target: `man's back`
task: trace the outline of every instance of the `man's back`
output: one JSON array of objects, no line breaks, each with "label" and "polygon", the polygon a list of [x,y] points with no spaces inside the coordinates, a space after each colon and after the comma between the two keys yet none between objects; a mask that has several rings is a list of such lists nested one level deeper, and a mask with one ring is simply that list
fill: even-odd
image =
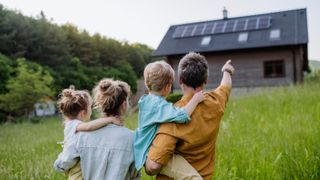
[{"label": "man's back", "polygon": [[77,143],[77,147],[79,150],[81,162],[81,167],[84,179],[103,179],[107,180],[120,179],[129,179],[135,174],[133,151],[133,132],[128,129],[124,127],[113,125],[109,125],[96,131],[88,132],[83,132],[79,134],[79,138]]},{"label": "man's back", "polygon": [[[206,93],[204,102],[198,105],[191,117],[192,120],[186,124],[181,124],[169,123],[161,125],[155,140],[148,155],[150,159],[162,164],[166,164],[168,160],[171,156],[168,156],[168,152],[172,152],[175,148],[176,153],[182,155],[200,174],[205,179],[211,179],[213,174],[215,154],[215,144],[219,129],[221,117],[222,117],[229,94],[230,89],[221,86],[214,91]],[[176,105],[180,107],[186,105],[191,98],[191,96],[184,96]]]}]

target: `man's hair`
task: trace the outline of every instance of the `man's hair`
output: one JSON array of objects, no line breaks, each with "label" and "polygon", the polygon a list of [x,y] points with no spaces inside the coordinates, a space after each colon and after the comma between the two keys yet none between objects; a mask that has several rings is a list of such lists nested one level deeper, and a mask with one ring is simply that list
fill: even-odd
[{"label": "man's hair", "polygon": [[181,82],[186,85],[195,89],[196,88],[202,86],[207,80],[209,74],[207,61],[204,56],[203,56],[198,53],[191,52],[187,54],[180,60],[178,68],[178,75]]},{"label": "man's hair", "polygon": [[174,71],[170,65],[164,61],[155,61],[157,62],[150,63],[145,67],[144,72],[144,76],[145,84],[148,90],[151,91],[159,91],[169,84],[172,84],[174,80]]}]

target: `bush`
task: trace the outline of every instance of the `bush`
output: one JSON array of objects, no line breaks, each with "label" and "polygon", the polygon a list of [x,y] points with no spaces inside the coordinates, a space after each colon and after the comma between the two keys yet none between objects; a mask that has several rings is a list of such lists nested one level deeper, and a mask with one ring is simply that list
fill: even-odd
[{"label": "bush", "polygon": [[178,101],[182,98],[183,95],[180,93],[174,93],[170,94],[166,99],[168,99],[166,100],[172,103],[174,103]]},{"label": "bush", "polygon": [[33,117],[32,117],[29,119],[32,124],[36,124],[41,123],[39,122],[43,119],[40,117],[35,116]]},{"label": "bush", "polygon": [[6,122],[6,117],[7,119],[6,114],[7,113],[2,112],[0,112],[0,123],[2,123]]},{"label": "bush", "polygon": [[320,81],[320,69],[316,70],[314,70],[310,73],[305,76],[306,83],[307,82],[309,82]]}]

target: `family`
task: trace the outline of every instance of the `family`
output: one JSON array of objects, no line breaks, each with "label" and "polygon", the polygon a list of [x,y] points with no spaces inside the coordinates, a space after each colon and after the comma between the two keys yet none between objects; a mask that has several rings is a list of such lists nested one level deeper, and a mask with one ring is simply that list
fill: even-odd
[{"label": "family", "polygon": [[[109,79],[103,79],[93,88],[93,99],[87,91],[68,89],[62,91],[58,106],[65,119],[64,138],[64,147],[54,164],[55,171],[67,173],[68,179],[115,180],[140,179],[140,171],[144,166],[146,174],[157,175],[157,179],[191,179],[195,180],[202,179],[208,180],[213,178],[215,158],[215,146],[220,124],[230,93],[232,85],[231,76],[235,70],[228,60],[221,69],[223,76],[219,87],[214,90],[204,92],[209,76],[209,70],[208,63],[204,56],[192,52],[185,55],[180,61],[178,67],[178,79],[183,95],[182,99],[174,104],[167,102],[166,98],[171,91],[175,73],[171,66],[164,61],[152,62],[145,67],[144,74],[144,81],[149,93],[142,96],[139,101],[138,128],[133,132],[123,126],[125,113],[128,107],[128,99],[130,95],[130,86],[125,82]],[[92,111],[92,106],[101,113],[101,118],[89,122]]]}]

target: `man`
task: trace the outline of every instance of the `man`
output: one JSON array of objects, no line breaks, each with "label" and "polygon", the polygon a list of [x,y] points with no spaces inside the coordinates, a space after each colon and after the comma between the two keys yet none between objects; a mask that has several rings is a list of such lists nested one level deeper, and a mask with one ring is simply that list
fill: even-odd
[{"label": "man", "polygon": [[[221,120],[229,97],[232,84],[231,76],[235,69],[230,65],[231,61],[229,59],[222,69],[223,77],[220,86],[216,89],[205,94],[205,100],[197,106],[191,117],[190,123],[184,124],[169,123],[161,125],[155,138],[148,154],[148,158],[146,164],[146,172],[151,175],[157,174],[160,172],[162,167],[166,165],[170,167],[167,163],[174,153],[182,155],[199,173],[205,180],[208,180],[212,178],[214,170],[215,152],[215,146]],[[179,107],[185,106],[192,97],[194,93],[203,90],[207,82],[209,72],[208,71],[208,64],[204,56],[196,53],[189,53],[180,60],[178,69],[178,73],[180,84],[183,94],[182,99],[175,104]],[[158,175],[156,179],[171,179],[162,175]]]}]

